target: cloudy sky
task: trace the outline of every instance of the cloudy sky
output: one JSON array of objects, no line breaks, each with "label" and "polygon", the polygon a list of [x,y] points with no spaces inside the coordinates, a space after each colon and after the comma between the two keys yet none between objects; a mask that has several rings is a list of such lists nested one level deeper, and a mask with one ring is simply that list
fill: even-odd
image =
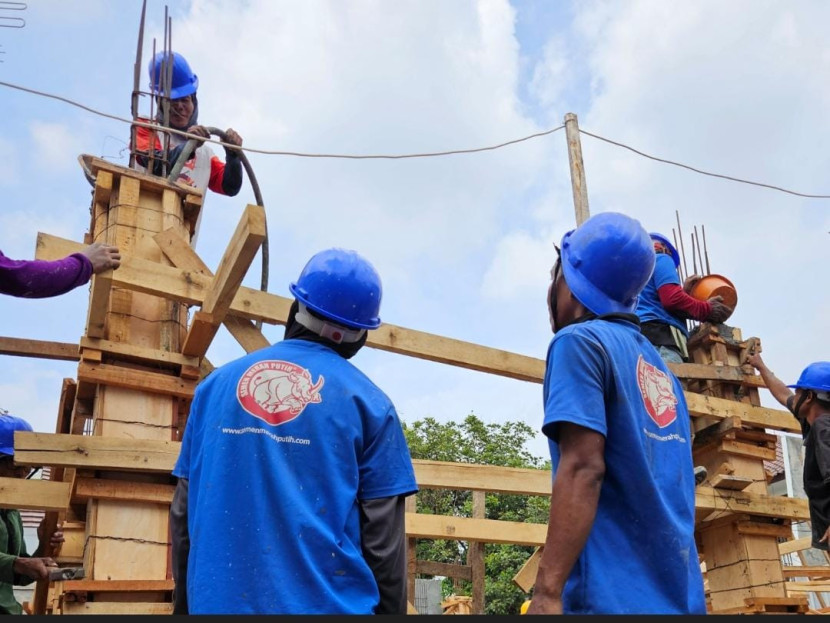
[{"label": "cloudy sky", "polygon": [[[165,5],[173,18],[173,48],[185,54],[199,78],[200,122],[239,131],[247,147],[309,153],[398,154],[464,149],[497,144],[560,126],[567,111],[577,113],[582,129],[695,168],[812,194],[830,194],[830,43],[826,35],[830,5],[821,1],[660,1],[434,0],[148,1],[143,66],[149,60],[153,37],[161,48]],[[543,359],[551,336],[545,300],[555,241],[575,225],[564,131],[494,151],[427,159],[351,160],[248,154],[267,209],[270,241],[270,291],[284,296],[310,255],[331,245],[357,249],[376,265],[384,281],[382,319],[398,325]],[[729,323],[762,340],[765,358],[781,379],[792,383],[808,362],[830,359],[830,244],[830,202],[694,174],[582,136],[591,213],[619,210],[640,220],[647,229],[671,234],[679,212],[691,271],[688,233],[705,226],[711,269],[735,282],[740,301]],[[14,259],[32,259],[38,230],[81,241],[89,223],[90,190],[76,159],[83,152],[126,165],[128,125],[0,84],[0,250]],[[22,28],[0,27],[0,81],[65,97],[114,116],[128,117],[141,1],[31,0],[22,12],[0,8],[0,26],[25,22]],[[429,415],[446,422],[474,413],[486,422],[524,421],[538,430],[542,416],[541,386],[364,348],[353,361],[387,391],[408,423]],[[0,407],[30,420],[37,431],[53,432],[62,377],[76,377],[76,364],[0,356]],[[61,297],[37,301],[2,297],[0,335],[77,343],[84,328],[88,289],[81,288]],[[196,251],[215,270],[245,204],[256,202],[248,181],[236,198],[207,195]],[[207,355],[216,365],[244,354],[223,328]],[[259,287],[260,260],[257,256],[244,284]],[[272,342],[282,338],[282,326],[264,327]],[[537,437],[529,450],[546,457],[546,445]],[[764,391],[764,404],[778,406]]]}]

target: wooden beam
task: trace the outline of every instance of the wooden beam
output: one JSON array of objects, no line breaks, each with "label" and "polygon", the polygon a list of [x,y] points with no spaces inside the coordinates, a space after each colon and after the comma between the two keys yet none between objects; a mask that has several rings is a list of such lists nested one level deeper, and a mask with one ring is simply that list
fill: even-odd
[{"label": "wooden beam", "polygon": [[78,367],[77,381],[121,387],[145,392],[162,394],[187,399],[192,398],[197,384],[194,380],[187,380],[179,377],[107,364],[94,364],[81,362]]},{"label": "wooden beam", "polygon": [[109,302],[112,285],[112,276],[114,271],[112,269],[93,275],[92,279],[90,299],[88,309],[86,333],[89,337],[100,338],[104,336],[105,332],[105,323],[109,308]]},{"label": "wooden beam", "polygon": [[590,217],[585,171],[583,160],[577,117],[574,113],[567,113],[564,118],[569,160],[576,223],[577,227]]},{"label": "wooden beam", "polygon": [[669,368],[679,379],[696,380],[713,380],[733,382],[754,387],[765,387],[762,377],[756,374],[748,374],[743,371],[743,368],[736,366],[715,366],[703,364],[689,363],[678,364],[674,363],[667,363]]},{"label": "wooden beam", "polygon": [[[71,483],[34,479],[25,479],[0,477],[0,508],[40,510],[51,512],[65,511],[70,505]],[[15,464],[25,464],[18,457],[17,443],[15,443]],[[18,437],[16,432],[15,441]]]},{"label": "wooden beam", "polygon": [[541,547],[537,548],[513,578],[513,582],[521,589],[528,594],[535,584],[536,578],[541,557],[543,551]]},{"label": "wooden beam", "polygon": [[65,580],[63,583],[64,592],[95,592],[99,593],[110,592],[140,592],[171,591],[175,588],[173,579],[157,580],[98,580],[82,579],[80,580]]},{"label": "wooden beam", "polygon": [[168,504],[172,502],[175,486],[171,485],[96,478],[77,478],[73,497],[73,501],[85,501],[89,499],[97,499]]},{"label": "wooden beam", "polygon": [[416,563],[416,573],[422,575],[442,576],[469,581],[472,576],[471,567],[465,565],[445,563],[430,561],[418,560]]},{"label": "wooden beam", "polygon": [[245,209],[231,240],[221,260],[215,276],[203,300],[201,312],[196,314],[182,348],[182,354],[199,357],[204,356],[218,328],[230,310],[231,303],[266,235],[264,207],[250,204]]},{"label": "wooden beam", "polygon": [[809,536],[780,543],[778,544],[779,552],[782,556],[793,553],[812,548],[812,537]]},{"label": "wooden beam", "polygon": [[61,614],[66,615],[166,615],[172,614],[173,608],[172,602],[108,602],[104,601],[90,602],[78,602],[64,601],[61,607]]},{"label": "wooden beam", "polygon": [[117,355],[121,358],[136,362],[147,363],[157,366],[175,367],[184,366],[193,366],[198,367],[200,363],[198,358],[185,356],[179,353],[143,347],[127,343],[86,337],[82,337],[80,341],[81,347],[98,350],[107,353]]},{"label": "wooden beam", "polygon": [[[154,239],[162,251],[171,263],[178,268],[201,273],[208,277],[212,277],[212,272],[196,253],[187,241],[177,234],[173,228],[155,234]],[[270,346],[270,343],[252,321],[233,315],[227,315],[223,322],[225,327],[244,349],[248,353]]]},{"label": "wooden beam", "polygon": [[544,524],[539,524],[480,519],[411,513],[406,513],[406,533],[409,538],[424,539],[477,541],[487,543],[495,543],[539,546],[544,544],[548,527]]},{"label": "wooden beam", "polygon": [[830,565],[826,566],[782,566],[782,572],[784,577],[787,578],[808,577],[817,580],[821,579],[830,580]]},{"label": "wooden beam", "polygon": [[474,464],[421,460],[416,459],[412,461],[419,488],[425,488],[482,491],[498,493],[551,496],[552,477],[550,469],[542,470],[504,467]]},{"label": "wooden beam", "polygon": [[78,344],[74,343],[56,342],[6,337],[0,337],[0,355],[8,355],[68,361],[78,361],[80,357]]},{"label": "wooden beam", "polygon": [[176,441],[121,438],[65,434],[53,434],[15,431],[15,462],[22,465],[40,466],[44,465],[90,469],[105,469],[121,471],[137,471],[167,473],[171,472],[178,457],[181,443]]},{"label": "wooden beam", "polygon": [[684,392],[689,410],[692,416],[714,417],[718,418],[737,417],[746,425],[792,432],[800,432],[801,428],[794,416],[787,411],[755,406],[745,403],[726,399],[706,396],[691,392]]},{"label": "wooden beam", "polygon": [[747,493],[743,491],[729,491],[701,485],[695,489],[695,504],[697,513],[706,512],[741,513],[763,516],[804,520],[809,520],[808,501],[803,499]]}]

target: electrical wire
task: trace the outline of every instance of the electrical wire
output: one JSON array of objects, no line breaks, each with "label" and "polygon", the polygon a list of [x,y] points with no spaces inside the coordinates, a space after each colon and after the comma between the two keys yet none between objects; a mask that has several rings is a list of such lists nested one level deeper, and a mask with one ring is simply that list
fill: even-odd
[{"label": "electrical wire", "polygon": [[[371,154],[367,155],[353,154],[313,153],[273,150],[266,150],[234,145],[166,127],[163,131],[233,149],[237,149],[244,152],[310,158],[349,159],[405,159],[435,157],[491,151],[551,134],[563,129],[563,125],[551,129],[494,145],[476,148],[405,154]],[[817,199],[830,199],[830,195],[812,194],[798,192],[770,184],[752,181],[702,170],[685,164],[650,155],[627,145],[584,130],[580,128],[579,132],[596,139],[623,148],[648,159],[683,168],[699,174],[774,190],[801,197]],[[158,124],[135,121],[93,109],[71,99],[2,81],[1,86],[60,101],[82,109],[93,114],[136,126],[158,130]]]},{"label": "electrical wire", "polygon": [[802,197],[821,199],[830,199],[830,195],[819,195],[802,193],[786,189],[773,185],[746,180],[730,176],[705,171],[680,163],[650,155],[624,144],[586,131],[580,128],[579,132],[586,135],[605,142],[621,147],[649,159],[687,169],[700,174],[751,185],[763,187]]}]

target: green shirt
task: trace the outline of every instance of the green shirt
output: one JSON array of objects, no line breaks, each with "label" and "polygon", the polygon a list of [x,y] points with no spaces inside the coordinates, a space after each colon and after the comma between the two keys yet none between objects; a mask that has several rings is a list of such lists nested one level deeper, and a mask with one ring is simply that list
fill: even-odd
[{"label": "green shirt", "polygon": [[0,509],[0,614],[22,614],[22,605],[16,601],[13,591],[14,585],[27,585],[32,583],[35,579],[14,572],[13,567],[15,559],[19,557],[29,557],[23,535],[23,524],[19,511],[14,509]]}]

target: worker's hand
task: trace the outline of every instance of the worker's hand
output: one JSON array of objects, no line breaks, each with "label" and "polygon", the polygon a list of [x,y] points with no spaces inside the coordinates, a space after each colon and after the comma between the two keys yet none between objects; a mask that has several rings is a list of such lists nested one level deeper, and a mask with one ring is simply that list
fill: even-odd
[{"label": "worker's hand", "polygon": [[695,274],[687,277],[683,284],[683,289],[688,295],[691,291],[694,287],[700,280],[702,276]]},{"label": "worker's hand", "polygon": [[48,536],[48,544],[52,549],[59,547],[65,540],[62,528],[62,524],[58,523],[54,532],[50,536],[44,533],[46,520],[45,517],[38,526],[37,531],[39,542],[43,545]]},{"label": "worker's hand", "polygon": [[715,323],[722,323],[730,316],[733,310],[722,302],[722,296],[716,296],[709,299],[708,300],[711,306],[711,311],[705,320]]},{"label": "worker's hand", "polygon": [[529,607],[526,612],[527,615],[540,614],[563,614],[563,607],[561,598],[548,597],[534,594]]},{"label": "worker's hand", "polygon": [[117,268],[120,264],[121,256],[117,247],[98,242],[94,242],[81,252],[89,259],[92,264],[94,275],[107,270]]},{"label": "worker's hand", "polygon": [[820,543],[824,543],[828,542],[828,538],[830,538],[830,528],[829,526],[823,535],[819,540]]},{"label": "worker's hand", "polygon": [[38,580],[46,580],[51,570],[58,568],[57,563],[50,557],[35,558],[19,557],[14,560],[13,567],[14,572]]},{"label": "worker's hand", "polygon": [[766,366],[760,354],[752,352],[747,355],[746,359],[746,363],[750,365],[754,368],[759,371]]},{"label": "worker's hand", "polygon": [[[238,146],[242,146],[243,142],[242,138],[236,131],[231,128],[228,128],[225,133],[225,139],[223,142],[234,145]],[[231,148],[225,147],[226,153],[232,151],[238,153],[238,151]]]},{"label": "worker's hand", "polygon": [[[210,138],[210,133],[207,128],[201,125],[195,125],[188,127],[187,132],[190,134],[194,134],[206,138]],[[196,143],[194,147],[194,151],[203,145],[204,141],[196,139]]]}]

